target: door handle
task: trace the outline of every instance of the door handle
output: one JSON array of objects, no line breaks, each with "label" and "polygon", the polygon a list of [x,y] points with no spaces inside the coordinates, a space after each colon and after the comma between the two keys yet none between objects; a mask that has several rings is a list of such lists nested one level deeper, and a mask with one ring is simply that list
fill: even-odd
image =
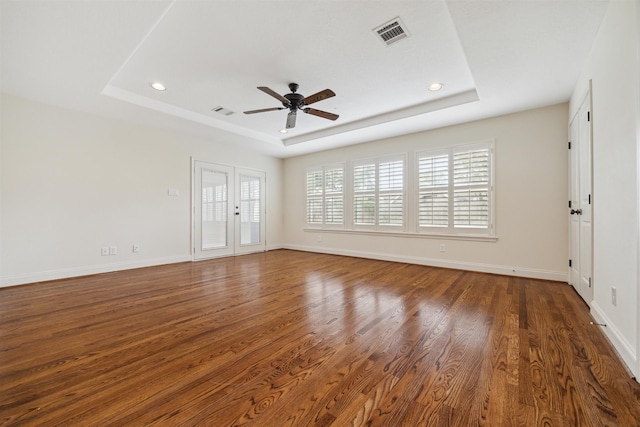
[{"label": "door handle", "polygon": [[572,215],[576,214],[578,215],[582,215],[582,209],[576,209],[578,210],[571,209],[570,214]]}]

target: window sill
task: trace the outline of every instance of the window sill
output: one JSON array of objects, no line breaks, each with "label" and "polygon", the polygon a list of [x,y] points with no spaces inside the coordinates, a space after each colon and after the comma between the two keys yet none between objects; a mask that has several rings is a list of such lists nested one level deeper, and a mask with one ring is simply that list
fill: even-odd
[{"label": "window sill", "polygon": [[323,233],[362,235],[384,236],[393,237],[413,238],[434,239],[458,240],[471,241],[494,242],[499,241],[497,236],[474,234],[455,234],[416,232],[402,232],[382,231],[362,230],[319,228],[307,228],[309,227],[303,229],[304,232]]}]

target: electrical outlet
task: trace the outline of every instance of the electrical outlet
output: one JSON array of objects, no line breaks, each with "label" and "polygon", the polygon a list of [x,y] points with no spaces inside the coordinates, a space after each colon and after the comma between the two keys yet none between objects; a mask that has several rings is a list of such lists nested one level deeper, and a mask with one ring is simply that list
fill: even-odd
[{"label": "electrical outlet", "polygon": [[612,305],[616,306],[617,304],[617,289],[614,287],[612,287],[611,290],[611,299]]},{"label": "electrical outlet", "polygon": [[140,246],[138,244],[134,244],[132,248],[132,252],[135,253],[139,253],[140,250]]},{"label": "electrical outlet", "polygon": [[108,256],[109,254],[109,247],[105,247],[107,246],[101,248],[101,255],[104,256]]},{"label": "electrical outlet", "polygon": [[109,249],[109,255],[117,255],[117,246],[110,246]]},{"label": "electrical outlet", "polygon": [[439,247],[439,251],[441,252],[445,252],[446,250],[446,245],[444,244],[440,244]]}]

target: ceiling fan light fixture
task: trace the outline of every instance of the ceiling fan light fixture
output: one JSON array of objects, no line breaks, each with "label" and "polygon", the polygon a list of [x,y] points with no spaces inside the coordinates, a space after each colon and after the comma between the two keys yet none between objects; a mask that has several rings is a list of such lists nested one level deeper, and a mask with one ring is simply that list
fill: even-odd
[{"label": "ceiling fan light fixture", "polygon": [[296,110],[292,110],[287,116],[286,127],[286,129],[294,128],[296,123],[296,116],[297,118]]},{"label": "ceiling fan light fixture", "polygon": [[428,86],[428,90],[431,91],[437,91],[441,90],[444,86],[444,84],[442,83],[433,83]]},{"label": "ceiling fan light fixture", "polygon": [[166,88],[163,83],[157,81],[155,82],[150,83],[150,86],[154,89],[158,91],[165,91],[166,89]]}]

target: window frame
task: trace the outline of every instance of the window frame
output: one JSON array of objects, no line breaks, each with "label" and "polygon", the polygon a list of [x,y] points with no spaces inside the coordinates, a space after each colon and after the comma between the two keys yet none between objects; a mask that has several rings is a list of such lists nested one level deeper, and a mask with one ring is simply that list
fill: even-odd
[{"label": "window frame", "polygon": [[[354,230],[363,230],[393,232],[406,232],[408,223],[408,203],[407,199],[408,191],[407,169],[408,163],[406,153],[402,153],[362,159],[353,160],[350,165],[349,174],[350,181],[348,183],[349,216],[348,221],[349,227]],[[380,223],[380,196],[397,194],[400,194],[402,201],[402,223],[397,225]],[[380,185],[380,165],[399,161],[402,162],[402,190],[394,188],[388,189],[382,189]],[[373,197],[373,223],[356,223],[356,205],[355,200],[358,195]],[[356,168],[373,164],[374,168],[374,182],[373,189],[369,190],[356,190]]]},{"label": "window frame", "polygon": [[[452,145],[433,149],[416,151],[414,180],[416,187],[416,202],[415,206],[416,218],[415,224],[417,232],[422,234],[445,235],[474,235],[491,237],[495,236],[495,180],[494,141],[485,141],[476,143]],[[424,225],[420,224],[420,197],[423,187],[420,186],[420,160],[429,157],[441,155],[447,153],[448,161],[448,181],[446,186],[448,197],[448,226]],[[487,227],[455,225],[455,200],[456,186],[459,190],[463,188],[474,189],[487,189]],[[488,173],[486,185],[475,183],[457,186],[454,178],[454,156],[458,153],[463,153],[478,150],[488,150]],[[433,187],[442,190],[444,186]]]},{"label": "window frame", "polygon": [[[314,229],[344,229],[347,223],[346,216],[347,209],[346,204],[347,174],[346,165],[343,163],[335,163],[305,169],[305,223],[307,228]],[[336,195],[340,197],[342,204],[342,223],[327,222],[327,198],[336,198]],[[327,171],[342,170],[342,192],[327,192],[327,187],[326,183]],[[313,199],[320,201],[321,222],[309,222],[309,204],[310,196]],[[309,175],[313,173],[321,173],[322,181],[320,193],[310,195],[309,191]]]},{"label": "window frame", "polygon": [[[347,159],[345,163],[333,163],[307,168],[305,172],[305,178],[310,171],[317,171],[337,166],[343,167],[343,224],[336,226],[318,223],[307,223],[305,204],[305,231],[378,236],[391,236],[424,239],[437,239],[498,242],[496,225],[495,148],[495,140],[489,139],[468,143],[454,143],[443,141],[428,148],[424,146],[401,153],[387,154],[365,158]],[[478,147],[488,149],[489,158],[488,208],[488,228],[451,227],[420,226],[420,198],[419,165],[420,158],[429,153],[450,153],[471,150]],[[403,226],[393,226],[373,224],[356,224],[354,216],[354,197],[355,193],[354,174],[354,166],[375,162],[375,164],[393,159],[403,159]]]}]

